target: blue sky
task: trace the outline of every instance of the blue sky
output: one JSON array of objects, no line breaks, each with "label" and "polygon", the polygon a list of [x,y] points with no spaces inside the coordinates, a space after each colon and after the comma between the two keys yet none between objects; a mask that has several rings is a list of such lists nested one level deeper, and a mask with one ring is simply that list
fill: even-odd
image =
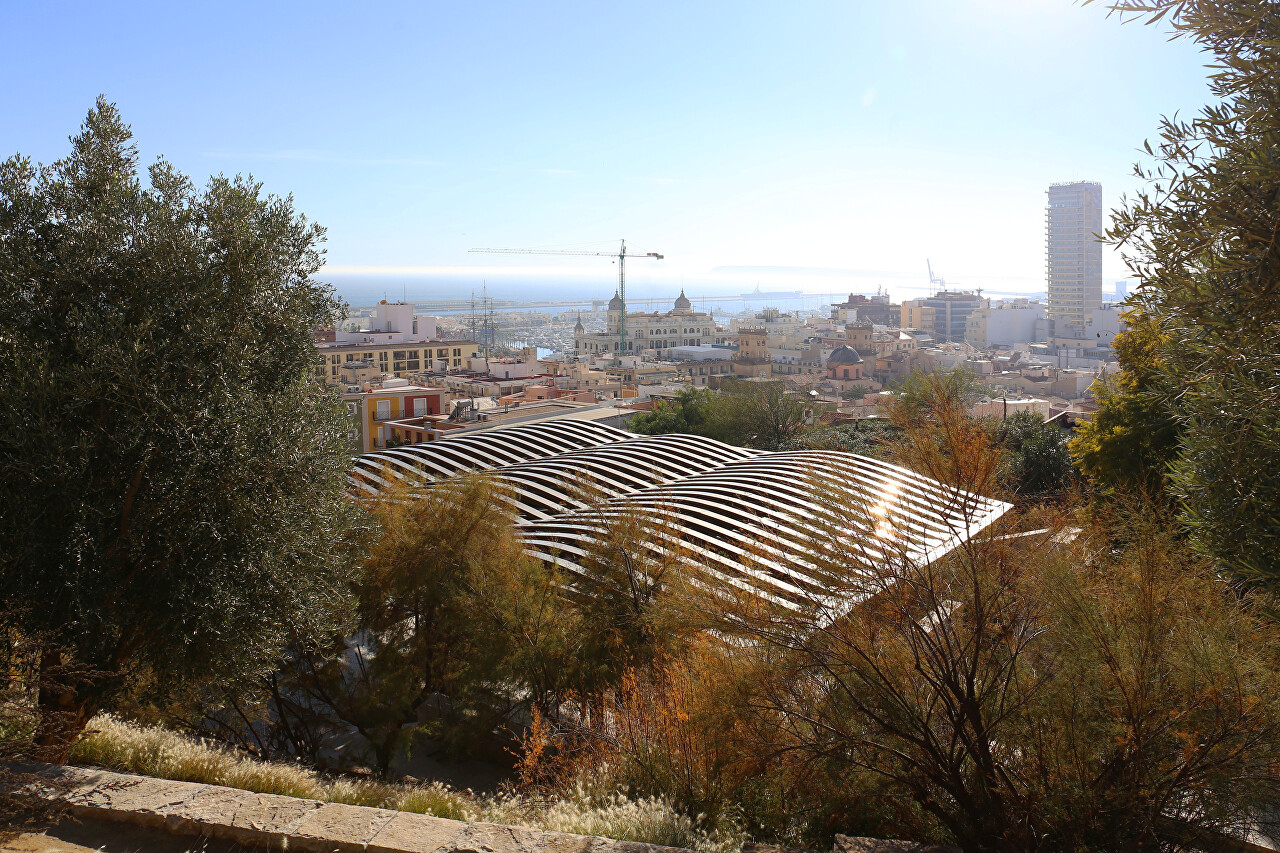
[{"label": "blue sky", "polygon": [[[43,162],[57,158],[99,92],[118,103],[147,161],[161,153],[198,180],[216,172],[249,172],[327,227],[331,275],[413,274],[420,294],[476,277],[531,286],[551,275],[610,281],[608,262],[467,254],[469,246],[604,247],[619,237],[668,257],[634,271],[640,288],[747,278],[772,286],[899,289],[926,284],[925,258],[952,283],[1005,291],[1043,288],[1043,191],[1052,180],[1100,179],[1108,207],[1134,185],[1129,169],[1162,114],[1193,111],[1209,100],[1201,53],[1154,28],[1107,19],[1104,9],[1060,0],[898,0],[767,3],[704,3],[2,3],[0,29],[8,35],[0,60],[0,155],[21,152]],[[1117,257],[1107,253],[1107,280],[1126,275]],[[725,267],[785,267],[785,271],[712,272]]]}]

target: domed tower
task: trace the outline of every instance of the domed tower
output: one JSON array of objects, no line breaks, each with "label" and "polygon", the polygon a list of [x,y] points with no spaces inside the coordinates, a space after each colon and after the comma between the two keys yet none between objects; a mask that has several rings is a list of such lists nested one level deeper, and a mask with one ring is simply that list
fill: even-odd
[{"label": "domed tower", "polygon": [[581,355],[583,351],[583,338],[585,334],[585,328],[582,319],[581,311],[579,311],[576,323],[574,329],[575,353]]},{"label": "domed tower", "polygon": [[618,293],[616,291],[614,297],[608,302],[607,317],[608,332],[617,333],[621,321],[622,301]]},{"label": "domed tower", "polygon": [[675,299],[673,313],[680,314],[693,314],[691,301],[685,295],[683,288],[680,293],[680,295]]},{"label": "domed tower", "polygon": [[834,380],[859,380],[863,378],[863,359],[856,350],[847,345],[839,345],[830,355],[827,360],[827,378]]}]

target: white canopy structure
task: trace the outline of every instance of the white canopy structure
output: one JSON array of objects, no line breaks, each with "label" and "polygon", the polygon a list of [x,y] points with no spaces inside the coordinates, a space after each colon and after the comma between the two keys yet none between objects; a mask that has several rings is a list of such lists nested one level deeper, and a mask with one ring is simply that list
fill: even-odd
[{"label": "white canopy structure", "polygon": [[516,519],[517,535],[528,553],[572,573],[585,575],[594,544],[605,540],[612,525],[625,517],[642,520],[651,538],[643,545],[658,554],[677,555],[694,583],[712,592],[736,587],[792,608],[806,604],[836,605],[849,579],[832,577],[832,566],[893,560],[919,563],[939,558],[1007,512],[1010,504],[957,490],[903,468],[866,457],[831,451],[764,453],[690,435],[637,436],[599,423],[563,419],[500,429],[360,456],[351,477],[356,488],[373,494],[397,480],[422,488],[467,471],[487,471],[502,487],[502,499]]}]

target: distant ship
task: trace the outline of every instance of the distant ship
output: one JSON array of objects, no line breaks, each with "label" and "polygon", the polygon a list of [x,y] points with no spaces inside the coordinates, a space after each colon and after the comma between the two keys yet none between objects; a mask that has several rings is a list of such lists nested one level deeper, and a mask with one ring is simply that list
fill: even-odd
[{"label": "distant ship", "polygon": [[753,292],[740,294],[743,299],[774,298],[781,297],[786,298],[800,296],[804,294],[801,290],[789,291],[780,291],[762,292],[757,284]]}]

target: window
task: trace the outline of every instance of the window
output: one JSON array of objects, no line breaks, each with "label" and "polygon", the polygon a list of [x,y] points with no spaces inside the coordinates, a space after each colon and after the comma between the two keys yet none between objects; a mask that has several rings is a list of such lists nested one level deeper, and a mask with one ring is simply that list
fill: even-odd
[{"label": "window", "polygon": [[[390,406],[391,406],[390,400],[378,400],[376,403],[376,417],[380,420],[385,420],[390,418],[391,414]],[[379,434],[382,435],[382,428],[379,428]]]}]

